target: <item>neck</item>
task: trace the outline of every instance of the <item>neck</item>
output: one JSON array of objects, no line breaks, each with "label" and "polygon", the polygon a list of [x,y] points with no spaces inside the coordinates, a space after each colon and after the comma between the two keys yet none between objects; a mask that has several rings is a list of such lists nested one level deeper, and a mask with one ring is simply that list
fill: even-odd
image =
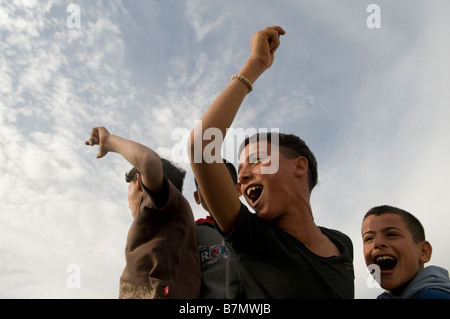
[{"label": "neck", "polygon": [[313,236],[316,231],[317,227],[315,224],[309,199],[305,196],[301,196],[301,201],[296,201],[292,206],[287,209],[286,213],[282,214],[276,221],[276,223],[279,228],[295,237],[304,243],[307,241],[309,237]]},{"label": "neck", "polygon": [[340,252],[327,236],[323,234],[319,227],[315,224],[310,203],[309,202],[309,198],[302,197],[302,201],[296,203],[297,205],[292,207],[290,211],[279,217],[276,221],[277,226],[284,231],[288,233],[304,244],[309,250],[318,255],[324,257],[336,256],[340,255]]}]

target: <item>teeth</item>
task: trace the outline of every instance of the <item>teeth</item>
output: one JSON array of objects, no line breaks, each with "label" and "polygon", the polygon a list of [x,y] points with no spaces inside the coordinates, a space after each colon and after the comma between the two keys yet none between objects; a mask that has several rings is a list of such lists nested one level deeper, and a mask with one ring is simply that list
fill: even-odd
[{"label": "teeth", "polygon": [[254,185],[256,186],[252,186],[248,188],[246,192],[247,196],[250,196],[250,194],[253,190],[254,191],[258,189],[262,189],[263,187],[259,185]]},{"label": "teeth", "polygon": [[375,262],[377,262],[381,260],[396,260],[395,258],[387,255],[383,255],[385,256],[380,256],[375,259]]}]

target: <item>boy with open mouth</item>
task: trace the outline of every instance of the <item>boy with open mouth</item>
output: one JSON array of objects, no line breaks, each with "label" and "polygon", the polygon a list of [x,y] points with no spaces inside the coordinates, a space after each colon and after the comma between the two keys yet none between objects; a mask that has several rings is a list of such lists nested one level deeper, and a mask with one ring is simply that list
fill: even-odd
[{"label": "boy with open mouth", "polygon": [[379,268],[381,281],[379,285],[387,291],[377,298],[382,299],[396,298],[411,299],[450,299],[450,280],[447,270],[436,266],[429,266],[425,268],[424,264],[431,260],[432,249],[431,244],[425,240],[425,232],[419,220],[411,214],[401,209],[390,206],[379,206],[371,209],[364,217],[362,227],[363,249],[366,265],[376,264]]},{"label": "boy with open mouth", "polygon": [[[207,205],[216,222],[218,229],[225,238],[229,252],[227,272],[227,297],[256,299],[265,298],[354,298],[353,246],[349,237],[338,231],[320,227],[315,224],[310,203],[310,194],[317,182],[317,163],[312,153],[304,142],[295,135],[277,133],[259,134],[256,138],[250,137],[244,142],[239,161],[238,190],[257,214],[252,213],[239,199],[235,186],[222,160],[211,162],[204,155],[208,148],[207,139],[195,139],[211,129],[219,129],[224,137],[245,97],[251,91],[257,78],[272,65],[274,54],[280,43],[280,37],[286,33],[281,27],[274,26],[259,31],[252,37],[250,57],[237,75],[232,75],[232,80],[206,111],[190,136],[188,150],[193,171]],[[196,150],[201,151],[202,161],[196,160]],[[277,165],[272,165],[275,160]]]}]

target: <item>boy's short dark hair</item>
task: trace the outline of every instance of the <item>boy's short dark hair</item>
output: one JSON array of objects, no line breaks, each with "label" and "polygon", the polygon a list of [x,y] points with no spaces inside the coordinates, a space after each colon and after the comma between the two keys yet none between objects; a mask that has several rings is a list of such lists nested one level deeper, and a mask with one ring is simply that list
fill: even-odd
[{"label": "boy's short dark hair", "polygon": [[291,159],[296,158],[302,156],[306,158],[308,162],[308,180],[310,193],[317,184],[318,180],[317,162],[314,155],[305,142],[297,136],[290,134],[286,134],[274,132],[268,133],[258,133],[252,136],[246,138],[241,145],[239,151],[239,155],[245,147],[252,141],[262,141],[266,140],[271,143],[272,140],[278,139],[280,153],[285,157]]},{"label": "boy's short dark hair", "polygon": [[364,217],[363,222],[368,216],[372,215],[379,216],[384,214],[388,214],[390,213],[395,214],[401,217],[405,223],[408,229],[411,233],[413,237],[413,240],[417,243],[425,241],[425,232],[423,227],[419,220],[414,216],[410,213],[402,209],[396,207],[385,205],[374,207],[367,212]]},{"label": "boy's short dark hair", "polygon": [[[237,174],[235,166],[230,162],[224,159],[223,160],[229,172],[231,177],[232,177],[233,182],[236,186],[237,182],[238,178],[237,179]],[[197,191],[198,189],[198,185],[196,180],[194,176],[194,181]]]},{"label": "boy's short dark hair", "polygon": [[[184,179],[187,171],[177,166],[172,162],[166,159],[161,158],[163,173],[172,184],[181,192],[183,187]],[[127,183],[132,182],[130,181],[136,182],[137,178],[136,176],[139,172],[137,168],[133,167],[129,172],[125,174],[125,178]]]}]

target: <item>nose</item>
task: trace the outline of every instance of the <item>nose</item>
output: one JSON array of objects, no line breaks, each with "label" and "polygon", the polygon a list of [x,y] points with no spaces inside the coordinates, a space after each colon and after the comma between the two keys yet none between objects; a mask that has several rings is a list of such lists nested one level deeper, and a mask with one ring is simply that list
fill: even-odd
[{"label": "nose", "polygon": [[378,249],[382,248],[386,248],[387,246],[387,244],[383,236],[376,236],[374,239],[374,248],[378,248]]},{"label": "nose", "polygon": [[246,184],[250,179],[252,175],[252,171],[251,170],[250,165],[243,165],[239,171],[238,174],[238,179],[239,183],[244,184]]}]

